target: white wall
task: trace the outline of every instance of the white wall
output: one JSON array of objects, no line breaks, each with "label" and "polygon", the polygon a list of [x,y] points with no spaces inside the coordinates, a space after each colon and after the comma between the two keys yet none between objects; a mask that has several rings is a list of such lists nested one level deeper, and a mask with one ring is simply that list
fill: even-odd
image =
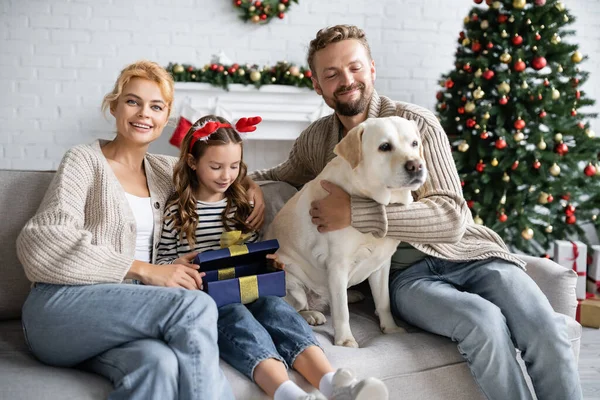
[{"label": "white wall", "polygon": [[[339,23],[357,24],[366,30],[378,69],[377,90],[393,98],[416,103],[432,108],[435,103],[436,83],[441,74],[452,68],[457,35],[462,26],[462,20],[474,2],[470,0],[300,0],[300,5],[294,5],[283,21],[274,21],[266,26],[255,26],[240,22],[230,0],[0,0],[0,161],[0,168],[25,169],[55,169],[65,150],[73,145],[112,135],[112,120],[103,118],[99,110],[102,96],[108,92],[122,66],[141,58],[153,59],[164,65],[171,61],[205,65],[214,53],[223,50],[233,61],[263,64],[284,60],[304,64],[306,46],[319,28]],[[565,0],[565,4],[579,18],[576,41],[591,60],[581,66],[593,74],[585,89],[596,99],[600,100],[600,0]],[[264,142],[248,141],[246,152],[251,169],[269,166],[285,158],[291,142]],[[595,130],[600,134],[600,123],[595,121]],[[168,139],[166,131],[161,139],[164,143]]]}]

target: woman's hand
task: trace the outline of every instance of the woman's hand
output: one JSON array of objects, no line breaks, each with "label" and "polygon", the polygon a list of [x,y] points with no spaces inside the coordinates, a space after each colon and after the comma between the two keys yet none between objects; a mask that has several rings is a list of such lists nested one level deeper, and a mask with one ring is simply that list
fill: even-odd
[{"label": "woman's hand", "polygon": [[268,265],[273,268],[279,270],[284,270],[285,266],[285,264],[279,260],[279,258],[277,254],[267,254],[266,257],[268,260]]},{"label": "woman's hand", "polygon": [[253,180],[246,176],[245,184],[247,185],[247,194],[248,200],[250,204],[253,208],[253,210],[246,221],[255,231],[260,229],[264,222],[264,216],[265,206],[263,194],[260,186],[256,184]]}]

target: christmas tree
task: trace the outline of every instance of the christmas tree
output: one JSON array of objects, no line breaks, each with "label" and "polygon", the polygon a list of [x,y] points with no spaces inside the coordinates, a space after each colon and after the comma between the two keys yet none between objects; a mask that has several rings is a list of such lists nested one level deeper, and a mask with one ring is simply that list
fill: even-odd
[{"label": "christmas tree", "polygon": [[476,223],[486,225],[498,233],[512,249],[535,255],[545,252],[551,241],[579,236],[583,239],[581,223],[594,223],[597,230],[600,226],[597,215],[600,204],[600,141],[589,127],[589,119],[597,116],[580,109],[594,104],[582,88],[589,75],[578,67],[587,58],[578,51],[578,46],[565,40],[576,33],[565,28],[574,22],[574,18],[559,0],[511,0],[493,1],[473,0],[477,4],[464,19],[464,29],[459,36],[455,68],[440,81],[442,88],[437,94],[437,111],[442,125],[451,140],[453,153],[463,186],[463,191]]}]

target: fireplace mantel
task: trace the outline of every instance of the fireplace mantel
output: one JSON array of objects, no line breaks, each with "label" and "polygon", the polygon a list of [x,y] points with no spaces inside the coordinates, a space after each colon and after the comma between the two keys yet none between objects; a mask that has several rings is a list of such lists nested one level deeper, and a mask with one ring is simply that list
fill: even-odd
[{"label": "fireplace mantel", "polygon": [[231,84],[228,91],[205,83],[176,82],[175,89],[174,110],[176,110],[175,118],[187,103],[200,115],[213,114],[219,115],[233,122],[239,118],[259,115],[264,119],[256,131],[246,136],[250,140],[294,140],[312,122],[332,112],[319,95],[310,89],[281,85],[266,85],[257,90],[254,86],[247,86],[239,84]]}]

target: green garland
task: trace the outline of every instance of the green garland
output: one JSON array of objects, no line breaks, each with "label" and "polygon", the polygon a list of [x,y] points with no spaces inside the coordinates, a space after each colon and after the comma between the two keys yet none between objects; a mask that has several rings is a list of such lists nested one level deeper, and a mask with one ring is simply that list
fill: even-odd
[{"label": "green garland", "polygon": [[250,21],[256,24],[265,24],[271,21],[276,15],[279,19],[283,19],[292,2],[298,3],[298,0],[256,0],[258,1],[250,0],[234,0],[234,6],[240,10],[240,18],[246,22]]},{"label": "green garland", "polygon": [[233,84],[254,85],[257,89],[262,86],[271,84],[292,86],[313,89],[311,78],[311,71],[305,67],[299,67],[295,65],[284,61],[280,61],[273,66],[243,65],[236,64],[226,65],[218,63],[208,64],[201,68],[197,68],[188,64],[184,64],[170,63],[166,68],[171,74],[176,82],[192,82],[207,83],[228,90],[228,85]]}]

